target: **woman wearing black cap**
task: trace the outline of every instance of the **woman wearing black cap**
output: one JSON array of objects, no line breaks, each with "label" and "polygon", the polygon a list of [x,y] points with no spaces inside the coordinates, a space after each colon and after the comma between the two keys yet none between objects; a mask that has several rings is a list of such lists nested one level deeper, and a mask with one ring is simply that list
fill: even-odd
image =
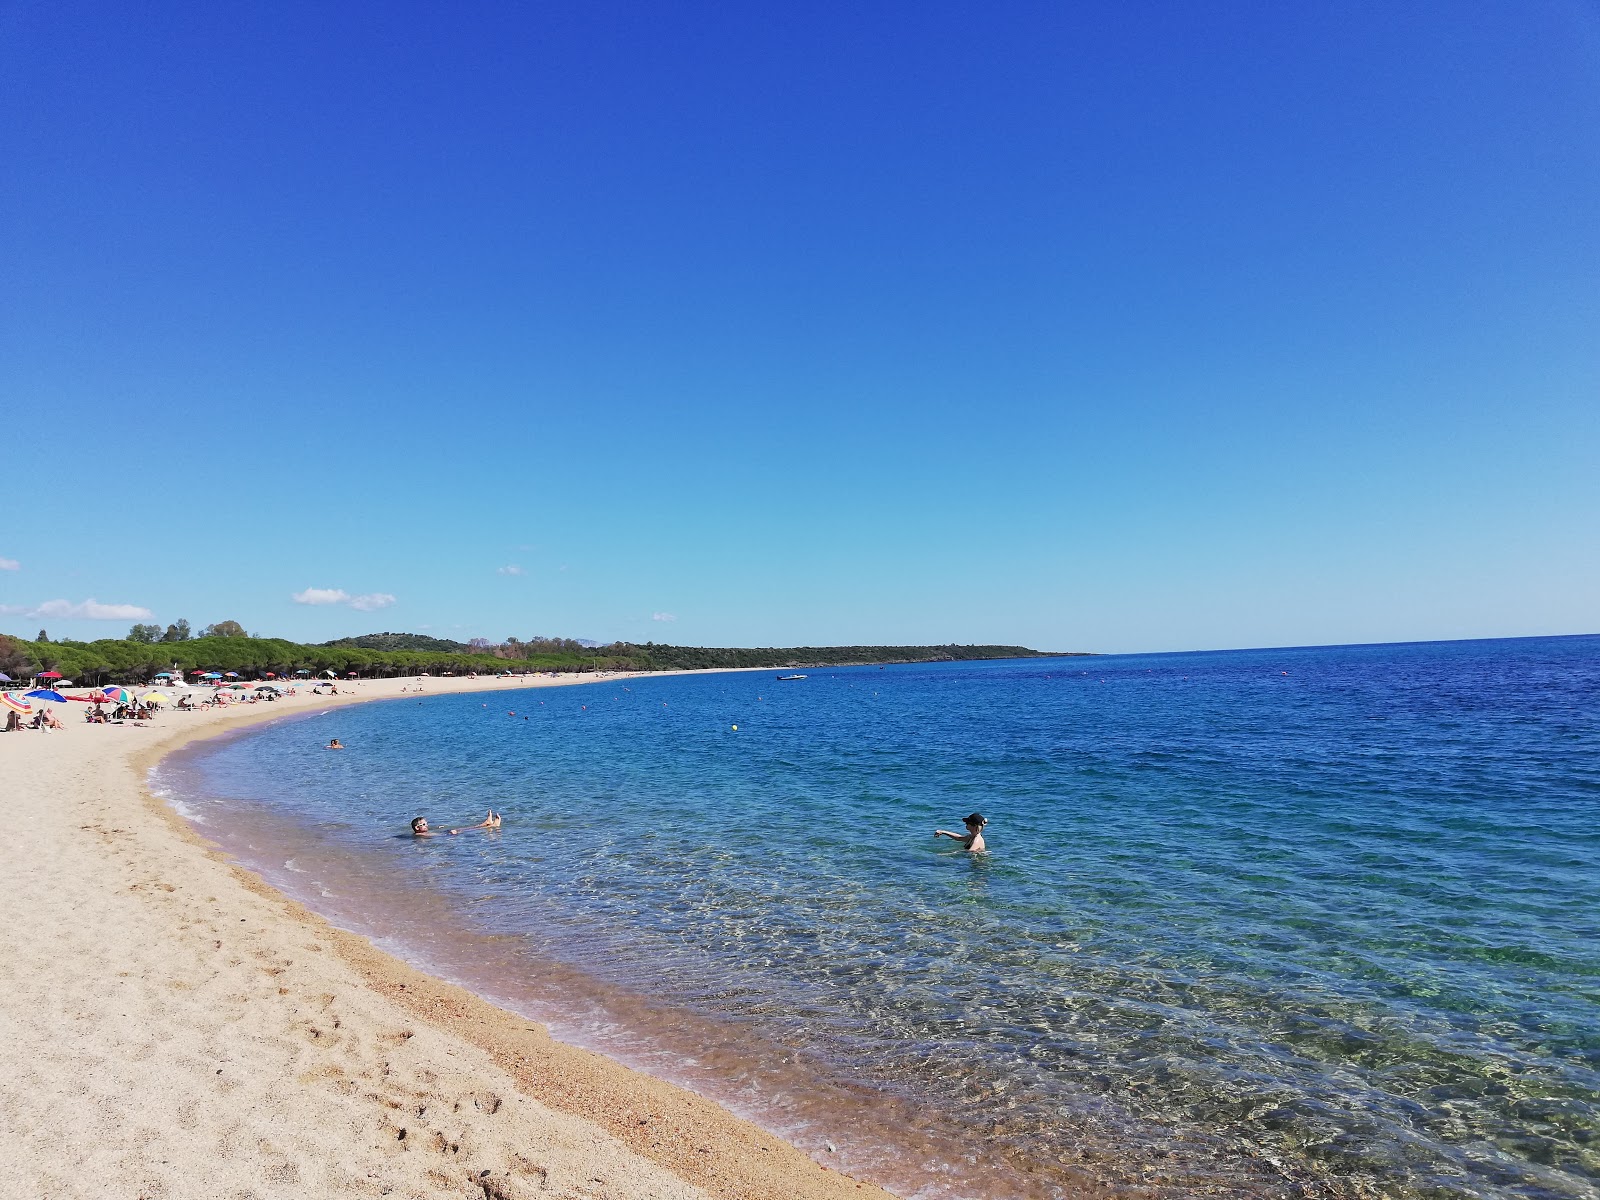
[{"label": "woman wearing black cap", "polygon": [[988,820],[980,813],[975,812],[964,819],[966,834],[960,834],[940,829],[935,831],[935,837],[944,836],[961,842],[966,850],[976,853],[985,851],[986,846],[981,832]]}]

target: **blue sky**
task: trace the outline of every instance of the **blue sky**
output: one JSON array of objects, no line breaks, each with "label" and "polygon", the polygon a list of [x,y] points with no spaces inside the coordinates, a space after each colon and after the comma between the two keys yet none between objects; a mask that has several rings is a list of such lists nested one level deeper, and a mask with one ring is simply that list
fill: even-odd
[{"label": "blue sky", "polygon": [[15,5],[1,18],[0,429],[17,501],[0,514],[0,630],[119,637],[136,610],[314,641],[383,628],[498,638],[543,634],[707,644],[998,642],[1107,651],[1591,632],[1600,617],[1600,14],[1576,0],[1508,4],[1236,4],[1219,13],[1179,4],[452,5]]}]

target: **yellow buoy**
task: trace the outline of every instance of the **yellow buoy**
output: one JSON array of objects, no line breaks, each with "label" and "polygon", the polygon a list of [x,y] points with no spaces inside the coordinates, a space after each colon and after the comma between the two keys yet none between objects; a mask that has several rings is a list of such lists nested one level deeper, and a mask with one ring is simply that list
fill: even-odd
[{"label": "yellow buoy", "polygon": [[732,726],[732,728],[733,732],[738,730],[738,726],[736,724]]}]

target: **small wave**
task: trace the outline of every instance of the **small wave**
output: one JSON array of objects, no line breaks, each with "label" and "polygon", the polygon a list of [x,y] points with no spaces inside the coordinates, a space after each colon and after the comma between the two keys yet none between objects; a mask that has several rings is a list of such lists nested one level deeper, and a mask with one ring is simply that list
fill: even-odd
[{"label": "small wave", "polygon": [[200,810],[191,804],[186,802],[175,795],[169,793],[160,797],[167,805],[181,817],[192,824],[205,825],[209,823],[207,819]]}]

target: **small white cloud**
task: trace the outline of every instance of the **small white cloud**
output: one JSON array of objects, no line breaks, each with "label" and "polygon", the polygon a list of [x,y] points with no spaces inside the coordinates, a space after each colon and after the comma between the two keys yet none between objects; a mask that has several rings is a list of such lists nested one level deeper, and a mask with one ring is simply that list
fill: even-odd
[{"label": "small white cloud", "polygon": [[21,565],[18,560],[2,557],[0,557],[0,570],[9,571],[15,571],[20,570]]},{"label": "small white cloud", "polygon": [[63,599],[51,600],[34,607],[20,606],[0,606],[0,614],[55,619],[120,620],[138,620],[151,618],[154,614],[148,608],[127,604],[103,604],[91,598],[79,603],[73,603]]},{"label": "small white cloud", "polygon": [[671,622],[677,620],[676,614],[663,612],[654,612],[651,619],[658,622]]},{"label": "small white cloud", "polygon": [[497,568],[497,573],[505,576],[522,576],[526,574],[525,569],[519,565],[509,564],[504,566]]},{"label": "small white cloud", "polygon": [[388,607],[396,603],[396,596],[385,593],[373,593],[353,596],[341,589],[308,588],[290,597],[295,603],[314,606],[345,605],[357,611],[368,612]]}]

